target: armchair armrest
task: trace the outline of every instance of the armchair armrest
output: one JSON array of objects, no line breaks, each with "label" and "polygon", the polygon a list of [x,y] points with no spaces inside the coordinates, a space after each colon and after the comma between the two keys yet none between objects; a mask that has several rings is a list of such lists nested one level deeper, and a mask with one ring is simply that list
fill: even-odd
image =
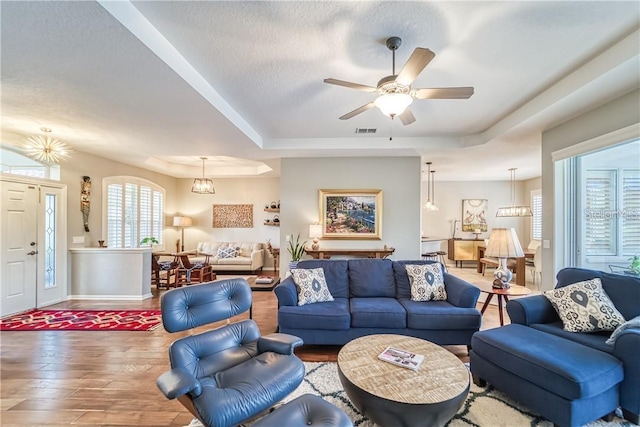
[{"label": "armchair armrest", "polygon": [[174,399],[187,394],[190,393],[195,397],[199,396],[202,392],[200,381],[183,368],[175,368],[170,371],[166,372],[159,377],[156,381],[158,387],[168,399]]},{"label": "armchair armrest", "polygon": [[274,333],[258,338],[258,351],[261,353],[269,351],[281,354],[293,354],[294,348],[302,345],[304,341],[300,338],[289,334],[278,333]]},{"label": "armchair armrest", "polygon": [[527,326],[538,323],[551,323],[559,321],[560,319],[552,305],[547,298],[542,295],[535,295],[533,296],[510,300],[507,304],[506,308],[512,323],[522,324]]},{"label": "armchair armrest", "polygon": [[278,306],[298,306],[298,295],[296,286],[293,280],[292,276],[288,276],[278,285],[276,287],[274,291],[278,300]]},{"label": "armchair armrest", "polygon": [[475,308],[480,294],[480,289],[464,280],[450,274],[446,273],[444,275],[444,281],[447,294],[447,301],[452,304],[458,307]]},{"label": "armchair armrest", "polygon": [[264,249],[260,249],[258,250],[252,251],[251,256],[251,270],[255,270],[264,266]]}]

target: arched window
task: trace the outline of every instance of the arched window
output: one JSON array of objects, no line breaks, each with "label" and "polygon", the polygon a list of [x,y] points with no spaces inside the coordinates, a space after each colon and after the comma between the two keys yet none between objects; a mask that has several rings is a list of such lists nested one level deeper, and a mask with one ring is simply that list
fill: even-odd
[{"label": "arched window", "polygon": [[132,248],[139,247],[142,239],[154,237],[158,242],[158,246],[163,246],[164,212],[165,189],[150,181],[139,178],[127,176],[116,176],[103,178],[103,234],[109,248]]}]

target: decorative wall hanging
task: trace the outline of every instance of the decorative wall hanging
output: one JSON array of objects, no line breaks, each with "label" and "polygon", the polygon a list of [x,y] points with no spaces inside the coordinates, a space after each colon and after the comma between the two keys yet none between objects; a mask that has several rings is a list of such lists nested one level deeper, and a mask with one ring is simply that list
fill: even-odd
[{"label": "decorative wall hanging", "polygon": [[81,186],[81,200],[80,209],[82,213],[83,217],[84,231],[89,233],[89,223],[90,203],[89,196],[90,198],[91,182],[91,178],[88,176],[83,176]]},{"label": "decorative wall hanging", "polygon": [[322,230],[322,237],[332,239],[381,239],[382,221],[382,190],[319,190],[319,201]]},{"label": "decorative wall hanging", "polygon": [[214,204],[212,207],[212,228],[253,228],[253,204]]},{"label": "decorative wall hanging", "polygon": [[462,208],[462,232],[477,232],[478,229],[480,232],[484,232],[488,231],[486,219],[488,202],[487,199],[463,199]]}]

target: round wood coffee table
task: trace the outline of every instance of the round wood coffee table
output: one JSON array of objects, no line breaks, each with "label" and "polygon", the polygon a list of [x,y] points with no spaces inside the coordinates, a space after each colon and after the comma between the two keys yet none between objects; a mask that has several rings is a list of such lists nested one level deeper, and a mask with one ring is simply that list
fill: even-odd
[{"label": "round wood coffee table", "polygon": [[503,297],[505,303],[509,301],[509,296],[523,296],[531,294],[531,290],[523,286],[516,285],[512,285],[508,288],[495,288],[490,284],[483,283],[481,284],[475,284],[481,291],[488,294],[488,295],[481,309],[481,313],[483,315],[494,295],[497,295],[498,299],[498,306],[500,325],[504,325],[503,304]]},{"label": "round wood coffee table", "polygon": [[[463,404],[468,394],[470,385],[470,375],[468,370],[456,356],[440,346],[418,338],[387,334],[366,336],[356,339],[343,346],[338,355],[338,371],[341,382],[349,398],[358,410],[378,425],[391,427],[442,426],[452,418]],[[384,351],[388,346],[392,346],[426,356],[417,371],[392,364],[378,359],[378,355]]]}]

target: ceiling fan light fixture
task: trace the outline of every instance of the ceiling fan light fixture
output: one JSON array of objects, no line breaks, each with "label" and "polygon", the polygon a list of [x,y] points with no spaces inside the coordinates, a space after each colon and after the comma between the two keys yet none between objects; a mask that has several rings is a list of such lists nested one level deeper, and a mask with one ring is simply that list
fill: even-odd
[{"label": "ceiling fan light fixture", "polygon": [[195,178],[192,185],[191,192],[199,194],[215,194],[215,190],[213,185],[213,181],[211,179],[205,178],[205,168],[204,164],[207,157],[199,157],[202,161],[202,178]]},{"label": "ceiling fan light fixture", "polygon": [[392,118],[403,113],[406,109],[413,101],[411,95],[404,93],[388,93],[378,97],[374,102],[375,106],[379,108],[382,113]]}]

